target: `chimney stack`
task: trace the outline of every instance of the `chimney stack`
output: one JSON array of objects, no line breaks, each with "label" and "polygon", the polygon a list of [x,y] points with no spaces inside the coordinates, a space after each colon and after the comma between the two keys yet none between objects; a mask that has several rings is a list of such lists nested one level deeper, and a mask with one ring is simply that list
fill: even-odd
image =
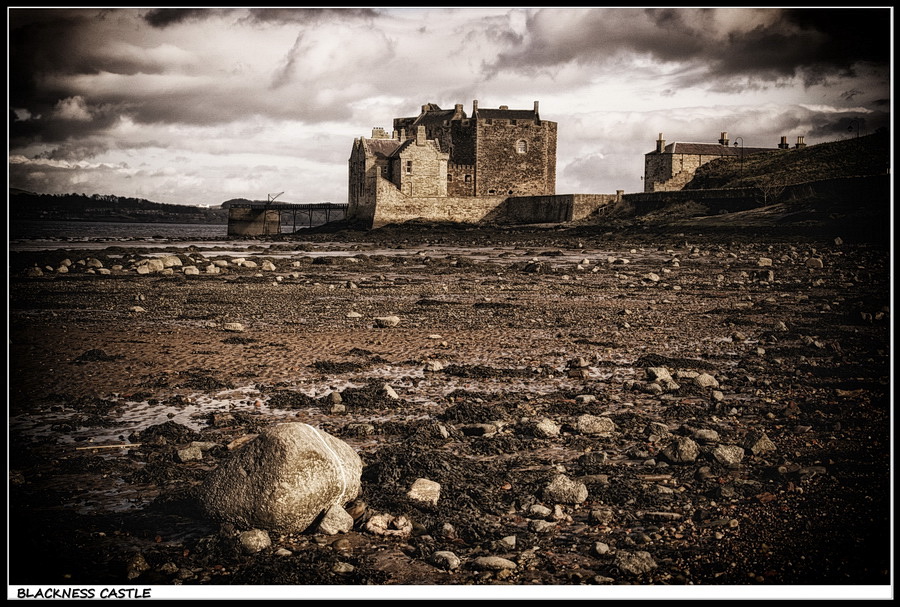
[{"label": "chimney stack", "polygon": [[728,133],[726,132],[721,132],[721,137],[718,141],[720,145],[724,146],[728,146],[729,144]]},{"label": "chimney stack", "polygon": [[426,139],[425,128],[422,124],[417,127],[416,138],[416,146],[422,146],[426,144]]},{"label": "chimney stack", "polygon": [[473,116],[476,111],[477,113],[478,107],[478,100],[473,100]]},{"label": "chimney stack", "polygon": [[781,136],[781,141],[778,146],[779,149],[789,149],[790,145],[787,142],[787,137],[785,136]]},{"label": "chimney stack", "polygon": [[806,145],[804,141],[804,136],[798,136],[797,138],[797,142],[795,146],[796,149],[806,148]]},{"label": "chimney stack", "polygon": [[657,150],[655,150],[659,153],[663,153],[665,148],[665,141],[663,138],[663,133],[659,133],[659,137],[657,141]]}]

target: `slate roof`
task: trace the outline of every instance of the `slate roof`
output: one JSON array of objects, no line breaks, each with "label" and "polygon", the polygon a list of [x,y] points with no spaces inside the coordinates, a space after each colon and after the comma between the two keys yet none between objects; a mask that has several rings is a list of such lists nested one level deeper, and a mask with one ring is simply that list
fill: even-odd
[{"label": "slate roof", "polygon": [[[715,143],[705,143],[675,142],[666,146],[663,153],[668,154],[733,156],[739,157],[743,151],[744,155],[752,154],[762,152],[770,152],[776,150],[776,148],[753,148],[736,146],[725,146]],[[647,154],[660,154],[655,149]]]},{"label": "slate roof", "polygon": [[401,142],[395,139],[365,139],[365,143],[369,153],[379,158],[388,158],[401,146]]}]

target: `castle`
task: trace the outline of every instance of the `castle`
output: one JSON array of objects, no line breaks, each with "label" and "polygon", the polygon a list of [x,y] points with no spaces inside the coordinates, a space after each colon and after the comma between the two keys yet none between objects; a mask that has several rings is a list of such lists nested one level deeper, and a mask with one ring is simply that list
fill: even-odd
[{"label": "castle", "polygon": [[[655,149],[645,155],[644,192],[660,192],[681,190],[694,176],[695,172],[700,166],[718,158],[725,157],[743,158],[745,156],[763,152],[772,152],[775,148],[746,148],[742,146],[729,147],[728,132],[722,132],[717,144],[709,143],[689,143],[675,142],[668,145],[660,132]],[[788,149],[787,137],[782,137],[777,149]],[[804,136],[799,136],[795,148],[805,148]]]},{"label": "castle", "polygon": [[413,219],[470,222],[496,218],[500,214],[511,221],[571,221],[574,204],[580,208],[587,202],[555,197],[556,177],[557,123],[541,119],[538,101],[531,110],[510,109],[504,105],[497,108],[480,108],[476,99],[470,117],[459,103],[447,111],[432,103],[423,105],[419,116],[394,119],[391,134],[376,126],[370,138],[355,138],[349,161],[348,219],[375,227],[390,222]]}]

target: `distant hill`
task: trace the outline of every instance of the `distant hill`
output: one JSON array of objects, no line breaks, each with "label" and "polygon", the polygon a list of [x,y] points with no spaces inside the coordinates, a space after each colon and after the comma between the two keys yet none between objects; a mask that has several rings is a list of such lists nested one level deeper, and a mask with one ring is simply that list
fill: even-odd
[{"label": "distant hill", "polygon": [[228,211],[220,207],[208,208],[185,205],[158,203],[143,199],[110,195],[63,194],[59,195],[39,194],[10,187],[8,211],[10,221],[35,220],[101,221],[156,223],[187,223],[220,224],[227,223]]}]

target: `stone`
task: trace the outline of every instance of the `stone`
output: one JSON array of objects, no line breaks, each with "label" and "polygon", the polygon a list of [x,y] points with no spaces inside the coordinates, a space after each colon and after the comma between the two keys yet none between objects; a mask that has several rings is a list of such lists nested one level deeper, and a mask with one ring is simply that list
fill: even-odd
[{"label": "stone", "polygon": [[412,533],[413,526],[411,521],[405,516],[395,516],[385,513],[373,515],[366,523],[366,530],[377,535],[397,537],[409,537]]},{"label": "stone", "polygon": [[548,533],[556,528],[556,523],[549,521],[539,519],[529,520],[529,528],[532,532],[539,533]]},{"label": "stone", "polygon": [[706,373],[703,373],[694,378],[694,382],[699,386],[703,388],[710,387],[715,388],[719,388],[719,382],[712,376]]},{"label": "stone", "polygon": [[648,573],[658,566],[648,551],[637,551],[633,552],[621,550],[616,553],[614,561],[614,565],[624,572],[634,575],[640,575]]},{"label": "stone", "polygon": [[231,332],[242,332],[246,330],[243,324],[235,322],[228,322],[223,324],[223,330]]},{"label": "stone", "polygon": [[571,479],[562,474],[556,476],[544,490],[544,497],[546,501],[557,503],[577,505],[587,500],[588,494],[588,490],[585,484]]},{"label": "stone", "polygon": [[719,445],[713,450],[712,455],[719,463],[728,468],[735,468],[739,466],[744,456],[744,449],[736,445]]},{"label": "stone", "polygon": [[758,430],[751,430],[745,437],[743,443],[743,447],[748,450],[754,455],[758,455],[763,453],[775,451],[777,446],[768,438],[765,432]]},{"label": "stone", "polygon": [[261,265],[261,270],[266,271],[274,271],[276,270],[276,266],[270,261],[266,260]]},{"label": "stone", "polygon": [[419,478],[413,484],[407,494],[408,498],[414,501],[426,504],[433,506],[437,505],[440,496],[441,484],[424,478]]},{"label": "stone", "polygon": [[362,314],[359,313],[354,311],[351,311],[346,314],[346,318],[361,318]]},{"label": "stone", "polygon": [[341,533],[346,533],[352,530],[354,523],[354,518],[340,505],[337,504],[330,507],[325,513],[318,526],[318,532],[328,535],[335,535]]},{"label": "stone", "polygon": [[507,570],[514,570],[518,566],[514,562],[504,558],[495,556],[484,556],[475,558],[472,562],[472,565],[476,568],[482,570],[498,571]]},{"label": "stone", "polygon": [[712,429],[698,429],[693,432],[692,437],[694,439],[703,442],[712,443],[716,443],[720,440],[718,432]]},{"label": "stone", "polygon": [[540,438],[553,438],[559,436],[560,432],[560,427],[553,421],[547,418],[543,418],[534,425],[534,435]]},{"label": "stone", "polygon": [[599,541],[594,543],[594,553],[600,556],[610,553],[610,548],[608,544]]},{"label": "stone", "polygon": [[384,328],[394,327],[400,324],[401,320],[398,316],[388,316],[386,317],[378,317],[374,318],[375,327]]},{"label": "stone", "polygon": [[181,260],[178,256],[174,255],[166,255],[160,260],[164,268],[179,267],[183,265]]},{"label": "stone", "polygon": [[400,398],[394,389],[388,384],[384,384],[382,390],[383,394],[389,398],[396,400]]},{"label": "stone", "polygon": [[243,551],[247,554],[252,554],[257,553],[272,546],[271,538],[266,530],[258,529],[253,529],[240,534],[238,539]]},{"label": "stone", "polygon": [[649,381],[656,384],[664,390],[667,391],[671,391],[678,390],[680,386],[675,381],[672,377],[668,369],[664,367],[650,367],[645,370]]},{"label": "stone", "polygon": [[143,555],[139,553],[137,553],[128,560],[125,567],[126,577],[129,581],[138,578],[145,572],[151,569],[151,567]]},{"label": "stone", "polygon": [[806,260],[805,264],[807,268],[815,269],[819,269],[824,267],[823,259],[814,257]]},{"label": "stone", "polygon": [[771,258],[761,257],[758,260],[758,266],[761,267],[769,267],[773,265],[773,261]]},{"label": "stone", "polygon": [[457,555],[450,551],[435,551],[431,557],[431,563],[438,568],[450,571],[460,568],[461,561]]},{"label": "stone", "polygon": [[192,266],[184,266],[182,269],[183,274],[188,275],[200,275],[200,270],[196,266],[190,265]]},{"label": "stone", "polygon": [[439,361],[427,361],[425,364],[424,371],[429,372],[438,372],[444,369],[444,365]]},{"label": "stone", "polygon": [[608,436],[616,432],[617,428],[615,424],[610,418],[585,414],[578,417],[576,421],[576,429],[579,433],[589,435],[603,435]]},{"label": "stone", "polygon": [[303,532],[322,513],[335,505],[342,505],[359,494],[361,487],[362,461],[356,451],[344,442],[305,423],[294,422],[275,425],[264,429],[258,436],[231,453],[230,457],[211,473],[198,489],[198,500],[204,512],[212,519],[231,523],[245,528],[256,527],[284,533]]},{"label": "stone", "polygon": [[689,463],[695,461],[699,454],[699,446],[691,438],[678,436],[673,439],[661,452],[663,456],[673,463]]},{"label": "stone", "polygon": [[187,461],[200,460],[204,457],[201,448],[197,445],[193,444],[185,448],[176,450],[176,459],[182,463]]}]

